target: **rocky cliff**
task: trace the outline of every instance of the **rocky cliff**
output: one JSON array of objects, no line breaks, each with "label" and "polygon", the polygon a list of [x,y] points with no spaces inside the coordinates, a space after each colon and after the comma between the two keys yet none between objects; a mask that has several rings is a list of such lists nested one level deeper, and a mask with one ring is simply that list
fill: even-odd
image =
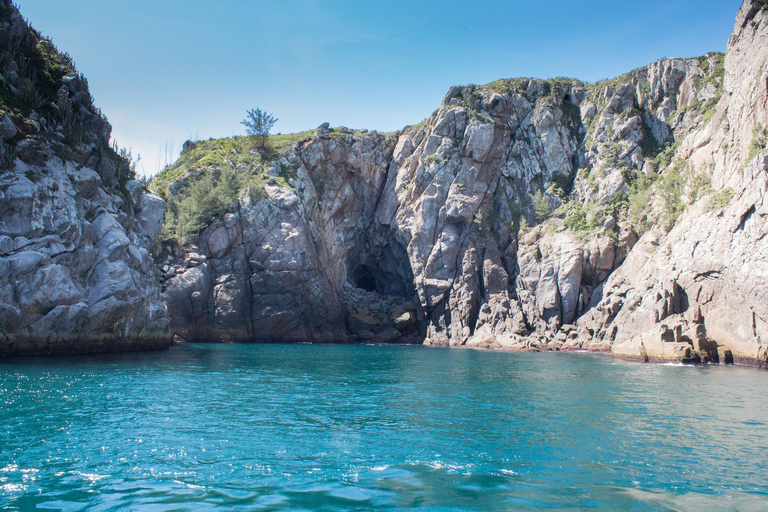
[{"label": "rocky cliff", "polygon": [[171,340],[169,324],[160,296],[159,275],[149,249],[162,221],[164,205],[160,199],[146,192],[142,184],[134,180],[129,160],[110,143],[111,128],[104,116],[94,107],[86,79],[76,71],[71,59],[29,26],[9,0],[0,0],[0,210],[0,355],[123,350],[169,346]]},{"label": "rocky cliff", "polygon": [[693,59],[665,59],[612,80],[588,84],[569,79],[514,79],[450,89],[439,109],[421,124],[388,135],[325,126],[288,142],[277,137],[278,151],[259,150],[246,137],[188,144],[180,161],[156,180],[155,186],[182,216],[184,200],[202,176],[212,176],[209,190],[214,190],[225,170],[241,177],[223,216],[197,216],[196,232],[186,244],[169,237],[163,257],[164,293],[174,333],[185,340],[422,340],[426,343],[531,349],[587,348],[647,359],[766,361],[766,220],[766,64],[768,17],[761,1],[744,1],[726,55],[714,53]]},{"label": "rocky cliff", "polygon": [[693,59],[665,59],[611,80],[588,84],[572,79],[512,79],[452,88],[436,111],[423,122],[391,134],[322,126],[312,132],[273,136],[266,148],[245,137],[187,143],[179,160],[152,181],[153,194],[134,178],[127,155],[109,142],[111,127],[94,105],[86,83],[69,58],[26,24],[10,1],[0,2],[0,353],[50,353],[165,347],[175,339],[205,341],[389,341],[527,349],[590,349],[650,360],[768,362],[766,195],[768,184],[768,9],[763,0],[746,0],[740,9],[726,54],[712,53]]},{"label": "rocky cliff", "polygon": [[[726,56],[722,95],[711,118],[684,137],[677,154],[692,169],[700,169],[722,200],[707,203],[693,199],[669,233],[656,229],[644,235],[619,272],[611,276],[594,308],[579,321],[581,337],[586,347],[605,346],[620,354],[664,359],[706,357],[723,360],[756,360],[764,364],[768,359],[768,280],[768,225],[767,221],[768,161],[766,154],[768,115],[768,16],[765,2],[746,1],[739,12]],[[692,192],[689,187],[682,192],[690,196]]]}]

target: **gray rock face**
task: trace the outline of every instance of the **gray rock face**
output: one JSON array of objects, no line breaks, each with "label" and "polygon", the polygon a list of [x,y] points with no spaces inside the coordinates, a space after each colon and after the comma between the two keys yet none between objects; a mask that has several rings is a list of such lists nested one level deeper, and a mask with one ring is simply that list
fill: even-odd
[{"label": "gray rock face", "polygon": [[17,130],[13,122],[10,117],[5,113],[0,120],[0,141],[4,141],[12,138],[17,135]]},{"label": "gray rock face", "polygon": [[739,13],[725,62],[724,92],[710,121],[689,132],[683,140],[679,154],[695,167],[706,166],[711,169],[711,183],[716,192],[688,207],[669,234],[654,229],[644,235],[627,257],[620,274],[616,272],[606,283],[600,301],[578,322],[585,346],[610,346],[614,352],[627,356],[662,359],[724,359],[723,353],[734,359],[765,364],[768,333],[766,297],[767,292],[768,258],[766,194],[768,190],[768,158],[763,151],[747,161],[748,150],[756,128],[768,125],[768,71],[765,64],[768,57],[768,14],[757,6],[757,2],[745,1]]},{"label": "gray rock face", "polygon": [[135,218],[119,209],[117,199],[102,188],[98,174],[85,168],[77,169],[74,164],[51,160],[40,167],[32,167],[18,160],[12,170],[0,174],[0,190],[5,190],[0,205],[0,322],[0,354],[86,352],[167,346],[170,341],[169,323],[160,296],[154,261],[148,250],[150,239]]},{"label": "gray rock face", "polygon": [[[518,255],[513,209],[557,175],[574,175],[582,155],[576,135],[585,131],[563,112],[578,106],[558,106],[544,101],[545,82],[524,80],[520,94],[481,94],[473,89],[453,89],[443,106],[419,128],[410,128],[396,138],[370,133],[361,138],[319,136],[290,150],[284,158],[298,169],[292,190],[268,185],[266,197],[257,201],[242,196],[226,216],[202,231],[195,254],[170,263],[164,295],[175,333],[183,339],[226,340],[281,339],[322,340],[365,339],[384,333],[391,340],[395,330],[405,338],[417,337],[431,343],[524,347],[571,321],[583,310],[585,253],[575,238],[565,233],[552,237],[546,257],[525,251]],[[554,94],[561,98],[585,96],[577,84],[560,84]],[[613,256],[606,265],[609,248],[603,250],[600,269],[591,273],[604,279],[613,268]]]},{"label": "gray rock face", "polygon": [[[205,229],[198,240],[199,253],[189,253],[166,271],[166,289],[163,296],[170,312],[174,333],[184,340],[295,340],[342,341],[363,331],[377,335],[395,324],[395,319],[405,335],[412,330],[416,306],[403,307],[413,296],[411,277],[390,257],[397,248],[389,245],[391,240],[371,231],[375,208],[386,178],[387,164],[393,149],[392,142],[372,132],[361,139],[318,138],[286,153],[284,164],[298,167],[298,176],[293,189],[267,184],[264,197],[256,200],[244,194],[223,218]],[[348,320],[356,315],[376,319],[369,326]],[[388,262],[381,266],[370,263],[373,258]]]},{"label": "gray rock face", "polygon": [[163,200],[155,195],[144,191],[140,191],[138,200],[136,203],[136,211],[138,220],[142,228],[152,241],[154,240],[161,228],[163,223],[165,211],[165,204]]},{"label": "gray rock face", "polygon": [[[361,137],[322,125],[311,140],[298,144],[283,157],[297,171],[288,188],[277,186],[278,163],[267,173],[273,177],[263,198],[239,197],[226,215],[203,230],[195,247],[166,266],[164,297],[175,333],[183,339],[226,340],[393,340],[417,337],[427,343],[528,349],[587,348],[647,359],[747,358],[761,360],[768,353],[766,300],[766,160],[762,153],[746,163],[754,131],[768,124],[765,62],[768,42],[765,13],[749,0],[742,6],[726,57],[713,53],[699,59],[665,59],[613,80],[587,85],[577,81],[503,80],[484,86],[453,87],[430,118],[389,138],[372,132]],[[657,179],[646,196],[633,195],[638,203],[627,205],[641,176]],[[707,188],[696,185],[696,175],[707,179]],[[22,184],[12,192],[21,197],[28,193]],[[184,188],[172,183],[169,194]]]},{"label": "gray rock face", "polygon": [[[77,73],[63,74],[57,96],[45,100],[56,102],[56,115],[41,115],[32,110],[27,118],[15,112],[0,116],[0,137],[3,141],[3,160],[0,169],[0,355],[94,352],[168,347],[172,340],[164,303],[160,299],[159,276],[150,250],[151,238],[162,221],[163,203],[141,191],[144,187],[119,187],[119,173],[127,172],[129,163],[108,149],[111,127],[93,105],[86,84]],[[0,34],[5,42],[3,68],[10,94],[21,79],[13,70],[25,43],[37,48],[37,36],[9,2],[3,1]],[[129,208],[129,194],[140,194],[140,218]],[[64,144],[75,126],[79,127],[78,144]],[[16,101],[23,104],[28,98],[19,96]],[[63,72],[57,67],[50,75]]]}]

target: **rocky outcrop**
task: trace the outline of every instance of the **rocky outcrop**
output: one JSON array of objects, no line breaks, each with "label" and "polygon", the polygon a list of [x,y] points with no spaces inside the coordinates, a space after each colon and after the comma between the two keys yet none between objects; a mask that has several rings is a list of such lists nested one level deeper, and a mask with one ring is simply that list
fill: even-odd
[{"label": "rocky outcrop", "polygon": [[165,270],[166,287],[163,297],[171,314],[173,332],[182,340],[225,340],[229,341],[284,340],[343,341],[350,339],[374,339],[387,341],[415,334],[416,305],[408,302],[413,298],[412,278],[408,273],[407,262],[398,262],[397,247],[389,244],[390,240],[372,228],[374,213],[384,186],[393,143],[373,131],[362,138],[316,138],[289,151],[266,172],[278,177],[284,168],[298,170],[286,186],[278,186],[274,177],[270,178],[259,197],[244,192],[225,216],[207,227],[198,238],[197,252],[187,252],[180,261],[170,258]]},{"label": "rocky outcrop", "polygon": [[[261,199],[241,195],[223,219],[214,222],[202,232],[192,253],[170,257],[164,270],[167,281],[165,295],[176,335],[188,340],[237,340],[270,339],[331,340],[420,337],[430,343],[530,348],[546,345],[562,325],[571,323],[586,309],[590,294],[621,263],[637,238],[630,226],[617,227],[611,212],[601,212],[602,239],[586,243],[567,231],[542,235],[542,227],[519,231],[520,222],[536,223],[531,198],[558,178],[573,182],[579,168],[614,166],[603,174],[615,176],[588,190],[607,200],[627,188],[622,170],[643,165],[643,145],[652,136],[644,123],[624,112],[638,103],[638,95],[650,82],[664,94],[665,87],[678,94],[665,74],[677,67],[670,65],[637,71],[642,81],[619,88],[613,83],[590,87],[577,81],[514,80],[450,90],[440,109],[422,124],[387,138],[374,132],[362,135],[321,126],[313,137],[296,145],[265,171],[261,165],[249,170],[270,180]],[[214,170],[193,166],[167,187],[170,195],[186,188],[185,181]],[[563,203],[556,193],[548,193],[541,198],[549,210]],[[282,187],[275,179],[287,166],[297,171]],[[704,74],[696,64],[680,60],[683,71]],[[648,118],[656,119],[666,111],[661,107]],[[664,108],[679,107],[675,96]]]},{"label": "rocky outcrop", "polygon": [[[110,126],[92,104],[86,81],[66,62],[66,58],[25,23],[14,6],[4,0],[0,4],[0,32],[6,54],[3,61],[0,109],[3,162],[0,168],[0,355],[91,352],[167,347],[171,341],[169,323],[160,295],[157,271],[149,247],[163,216],[164,202],[145,191],[141,183],[129,180],[129,162],[109,146]],[[34,81],[21,72],[16,60],[24,60],[26,72],[43,77]],[[34,67],[45,65],[53,66],[45,70]]]},{"label": "rocky outcrop", "polygon": [[768,156],[755,138],[768,122],[768,14],[754,2],[746,1],[740,10],[726,56],[723,94],[710,121],[683,139],[679,154],[696,167],[709,168],[714,193],[687,208],[669,234],[654,230],[644,235],[620,271],[606,283],[601,301],[579,321],[586,347],[596,345],[611,346],[615,353],[661,359],[711,359],[768,362],[768,308],[766,304],[768,260],[766,193],[768,189]]},{"label": "rocky outcrop", "polygon": [[76,352],[165,347],[172,339],[196,341],[337,341],[412,342],[535,350],[576,348],[607,351],[638,359],[768,363],[768,247],[766,243],[768,175],[768,16],[763,0],[744,0],[726,54],[711,53],[695,59],[665,59],[612,80],[589,84],[574,80],[511,79],[450,89],[439,108],[423,122],[391,135],[322,124],[316,131],[277,137],[286,144],[271,150],[234,139],[185,143],[180,160],[155,180],[156,196],[134,179],[127,156],[110,145],[110,124],[93,106],[87,82],[67,56],[29,27],[9,1],[0,0],[0,37],[5,51],[0,70],[0,354]]},{"label": "rocky outcrop", "polygon": [[513,79],[450,89],[439,109],[422,123],[388,136],[323,125],[280,156],[261,154],[259,160],[211,164],[200,152],[206,143],[188,146],[198,157],[184,156],[162,181],[179,177],[167,187],[168,195],[183,194],[189,184],[230,164],[234,172],[268,181],[261,195],[243,189],[224,216],[207,223],[190,246],[168,246],[163,294],[176,335],[186,340],[375,340],[422,339],[425,343],[530,349],[589,348],[645,359],[700,360],[765,360],[765,275],[764,223],[766,111],[766,14],[760,2],[747,0],[740,10],[727,55],[713,53],[694,59],[665,59],[612,80],[591,84],[570,80]]}]

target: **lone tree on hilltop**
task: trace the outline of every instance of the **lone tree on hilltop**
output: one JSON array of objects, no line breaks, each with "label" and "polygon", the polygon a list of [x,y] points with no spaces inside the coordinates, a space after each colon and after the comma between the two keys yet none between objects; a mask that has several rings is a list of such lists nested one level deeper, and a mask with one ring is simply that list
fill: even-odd
[{"label": "lone tree on hilltop", "polygon": [[254,138],[257,146],[262,149],[267,149],[268,136],[270,131],[278,119],[264,111],[258,108],[247,111],[247,118],[240,123],[246,126],[246,133]]}]

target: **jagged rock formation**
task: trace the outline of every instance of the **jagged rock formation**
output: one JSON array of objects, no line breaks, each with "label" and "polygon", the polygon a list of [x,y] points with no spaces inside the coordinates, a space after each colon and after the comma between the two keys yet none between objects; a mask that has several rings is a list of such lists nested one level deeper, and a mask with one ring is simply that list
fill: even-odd
[{"label": "jagged rock formation", "polygon": [[766,124],[766,13],[760,1],[744,2],[726,55],[712,53],[697,59],[665,59],[605,83],[587,84],[574,80],[517,79],[451,89],[438,110],[422,123],[390,136],[322,126],[276,158],[212,164],[201,149],[176,167],[166,197],[181,197],[189,183],[228,164],[236,172],[269,180],[261,196],[244,190],[223,217],[205,224],[191,245],[165,253],[165,298],[174,331],[181,339],[214,340],[389,340],[418,337],[427,343],[519,348],[590,348],[650,359],[745,358],[764,360],[766,250],[763,246],[766,175],[764,128]]},{"label": "jagged rock formation", "polygon": [[679,154],[694,166],[708,168],[714,189],[728,191],[728,201],[712,209],[699,201],[685,211],[668,235],[655,230],[644,235],[622,269],[606,283],[602,299],[590,313],[579,321],[586,346],[610,346],[615,353],[662,358],[707,356],[711,358],[768,361],[768,255],[767,222],[768,162],[763,131],[768,122],[768,16],[761,2],[746,1],[740,10],[727,52],[723,95],[710,122],[683,139]]},{"label": "jagged rock formation", "polygon": [[[0,3],[0,354],[117,350],[168,346],[172,332],[180,340],[422,341],[426,343],[539,350],[582,348],[646,359],[744,361],[768,363],[768,248],[765,243],[768,181],[768,15],[763,0],[744,1],[725,55],[713,53],[694,59],[665,59],[612,80],[591,84],[570,80],[513,79],[450,89],[439,109],[421,124],[391,135],[322,126],[316,132],[284,137],[278,151],[249,147],[246,141],[186,143],[181,161],[154,182],[169,207],[169,220],[163,225],[166,203],[134,180],[127,160],[109,145],[111,127],[93,105],[86,82],[69,59],[27,25],[9,1]],[[181,202],[194,194],[213,201],[202,215]]]},{"label": "jagged rock formation", "polygon": [[157,270],[149,250],[152,238],[162,222],[164,203],[132,178],[129,162],[109,145],[111,126],[93,106],[86,80],[76,72],[70,59],[29,27],[9,0],[1,0],[0,5],[0,161],[0,355],[127,350],[168,346],[171,341],[169,323],[160,297]]}]

